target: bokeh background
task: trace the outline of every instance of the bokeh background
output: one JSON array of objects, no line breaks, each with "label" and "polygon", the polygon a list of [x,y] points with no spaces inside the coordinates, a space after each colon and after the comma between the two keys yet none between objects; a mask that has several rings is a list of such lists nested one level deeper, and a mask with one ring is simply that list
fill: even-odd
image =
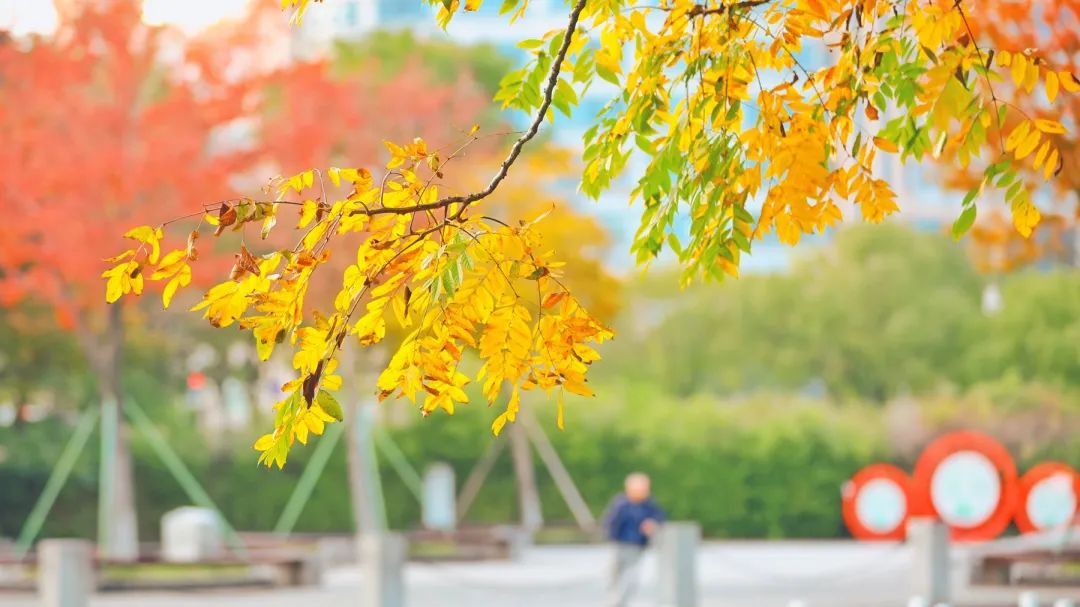
[{"label": "bokeh background", "polygon": [[[113,394],[134,400],[152,419],[236,529],[271,530],[313,450],[296,448],[284,472],[257,467],[251,444],[270,424],[270,407],[290,368],[285,358],[260,365],[239,332],[215,330],[184,310],[198,300],[197,288],[164,313],[153,293],[121,307],[106,308],[99,274],[129,226],[185,215],[214,200],[256,193],[270,175],[328,166],[377,166],[386,156],[381,142],[422,136],[435,146],[455,145],[475,122],[485,136],[449,176],[462,190],[485,181],[525,117],[502,113],[490,100],[503,73],[524,59],[515,41],[563,25],[561,2],[536,0],[521,28],[506,28],[494,2],[438,31],[425,4],[400,0],[337,0],[311,10],[303,26],[290,27],[275,1],[0,0],[0,499],[0,537],[15,537],[42,489],[80,413]],[[555,431],[553,403],[530,401],[593,512],[599,512],[632,469],[652,473],[657,496],[674,518],[699,520],[707,536],[736,538],[830,538],[846,536],[840,513],[841,486],[859,467],[882,460],[909,468],[929,439],[949,429],[977,428],[1003,441],[1022,469],[1049,458],[1080,467],[1080,254],[1073,185],[1037,194],[1048,220],[1031,241],[1018,239],[990,200],[973,233],[960,243],[947,234],[967,181],[944,168],[880,167],[897,187],[903,212],[883,226],[863,226],[857,217],[793,250],[769,239],[756,244],[739,280],[679,288],[678,271],[661,258],[645,274],[629,259],[627,243],[639,217],[628,201],[629,179],[594,204],[574,194],[581,134],[611,91],[595,90],[570,118],[559,116],[489,208],[503,218],[525,217],[556,203],[547,235],[569,264],[570,281],[618,333],[594,368],[595,399],[568,399],[566,431]],[[489,445],[492,410],[471,404],[454,416],[421,417],[407,402],[381,404],[379,421],[415,468],[446,460],[463,479]],[[161,514],[189,501],[141,434],[129,435],[141,539],[155,539]],[[98,452],[91,447],[80,458],[41,536],[95,535]],[[344,441],[335,450],[296,531],[348,531],[354,528]],[[513,468],[504,456],[468,512],[471,523],[509,522],[518,518]],[[400,530],[417,526],[420,508],[387,462],[379,462],[389,525]],[[538,486],[549,526],[572,520],[551,479],[541,472]],[[360,358],[346,381],[346,398],[362,400],[372,393],[370,359]],[[228,270],[227,243],[199,263],[203,284]],[[1067,59],[1077,55],[1076,36],[1054,41]]]}]

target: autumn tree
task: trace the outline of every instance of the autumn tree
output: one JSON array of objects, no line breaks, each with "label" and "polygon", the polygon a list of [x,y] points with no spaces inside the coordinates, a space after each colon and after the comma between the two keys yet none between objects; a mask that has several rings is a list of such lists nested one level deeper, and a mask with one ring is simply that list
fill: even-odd
[{"label": "autumn tree", "polygon": [[[249,165],[249,153],[216,135],[244,113],[242,84],[226,84],[214,63],[197,54],[187,54],[165,65],[159,59],[175,53],[179,43],[168,31],[143,24],[139,2],[117,1],[60,4],[60,22],[54,35],[0,46],[0,185],[0,205],[6,215],[0,226],[0,301],[6,306],[25,299],[49,305],[63,325],[75,332],[89,366],[95,373],[101,402],[124,403],[124,389],[121,383],[123,332],[122,306],[102,306],[99,281],[104,258],[114,255],[116,231],[163,216],[187,216],[209,199],[228,193],[230,176]],[[135,558],[137,542],[132,466],[122,423],[115,439],[108,525],[99,541],[107,557]],[[129,290],[139,292],[165,277],[167,293],[192,281],[191,273],[179,272],[164,276],[129,269],[120,278]],[[154,229],[134,229],[127,236],[147,243],[158,234]],[[160,250],[148,246],[141,254],[146,262],[161,262]],[[198,88],[185,80],[185,69],[206,75]],[[208,264],[221,268],[207,250]]]},{"label": "autumn tree", "polygon": [[[485,401],[503,406],[492,427],[496,434],[518,415],[522,390],[548,390],[562,409],[563,393],[592,394],[585,375],[598,356],[592,345],[613,336],[564,285],[562,260],[541,241],[542,215],[514,223],[491,214],[492,204],[544,122],[572,112],[586,90],[611,90],[611,97],[584,136],[580,190],[593,198],[611,187],[635,156],[644,162],[632,194],[642,216],[632,249],[642,264],[669,249],[685,267],[685,280],[733,275],[755,240],[773,232],[790,245],[843,219],[838,200],[850,201],[872,223],[900,210],[892,186],[873,171],[879,153],[919,161],[952,150],[959,165],[984,165],[979,183],[964,199],[954,231],[961,234],[973,223],[980,189],[1002,188],[1016,231],[1027,237],[1042,218],[1027,182],[1052,178],[1062,165],[1056,138],[1066,129],[1058,120],[1025,116],[994,93],[1003,79],[1058,88],[1061,99],[1080,90],[1074,74],[1022,49],[982,44],[970,27],[974,0],[911,2],[892,0],[572,0],[565,28],[519,44],[532,55],[527,65],[504,76],[495,100],[532,118],[480,189],[448,193],[445,175],[459,168],[459,156],[478,141],[474,132],[451,151],[433,149],[422,139],[386,143],[390,161],[376,170],[360,167],[312,169],[277,180],[269,195],[222,204],[205,218],[223,228],[240,228],[293,208],[302,236],[294,246],[254,255],[244,249],[230,279],[213,287],[198,306],[215,326],[237,325],[250,330],[264,357],[281,341],[293,347],[295,375],[276,408],[275,428],[256,443],[262,463],[283,465],[290,447],[341,413],[331,392],[342,382],[333,372],[345,342],[366,347],[382,341],[391,322],[409,331],[376,383],[380,395],[412,398],[425,413],[466,403],[465,384],[478,381]],[[145,269],[162,275],[189,268],[178,248],[170,265],[145,257],[162,239],[155,230],[142,251],[134,247],[112,272],[109,300],[132,290],[123,276]],[[304,302],[309,282],[334,254],[357,260],[343,272],[333,306],[317,309]],[[427,0],[444,26],[460,11],[476,10],[483,0]],[[527,0],[504,0],[500,6],[511,22],[527,16]],[[478,372],[467,376],[459,365],[469,351],[481,361]],[[282,0],[300,19],[310,0]],[[348,196],[326,196],[326,183],[345,184]],[[357,247],[339,246],[350,234],[363,239]],[[828,60],[809,62],[806,52],[815,49]]]},{"label": "autumn tree", "polygon": [[[968,17],[977,41],[991,48],[1020,50],[1022,60],[1001,57],[997,62],[1009,70],[995,89],[996,96],[1014,109],[1006,115],[1005,131],[1018,126],[1021,121],[1031,118],[1073,125],[1080,119],[1080,96],[1062,94],[1062,73],[1075,74],[1080,62],[1080,3],[1076,0],[988,0]],[[1044,218],[1030,239],[1011,229],[1001,212],[993,208],[981,216],[972,230],[970,245],[975,263],[985,272],[1002,272],[1045,259],[1075,263],[1080,257],[1080,250],[1066,238],[1077,230],[1080,190],[1080,146],[1075,131],[1060,131],[1048,135],[1061,157],[1054,169],[1058,174],[1051,184],[1054,197],[1044,207]],[[954,154],[946,153],[940,159],[945,165],[948,184],[968,189],[979,185],[984,164],[963,166],[956,164]],[[1043,69],[1047,77],[1041,82],[1028,77],[1030,71]],[[994,131],[985,145],[991,145],[1001,136]],[[1000,197],[1000,192],[987,191],[988,198]],[[1024,169],[1031,172],[1036,167],[1032,165]],[[1051,154],[1048,145],[1044,156]]]}]

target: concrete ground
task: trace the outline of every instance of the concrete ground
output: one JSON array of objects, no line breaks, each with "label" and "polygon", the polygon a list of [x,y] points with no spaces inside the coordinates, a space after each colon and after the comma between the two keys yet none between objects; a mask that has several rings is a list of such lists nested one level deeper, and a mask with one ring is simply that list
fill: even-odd
[{"label": "concrete ground", "polygon": [[[787,607],[799,600],[804,607],[905,607],[909,596],[910,550],[902,545],[861,544],[850,542],[711,542],[703,545],[697,557],[701,607]],[[610,554],[605,546],[543,546],[529,549],[518,561],[443,564],[409,563],[405,572],[408,607],[475,607],[508,605],[514,607],[603,607]],[[95,595],[90,607],[359,607],[358,590],[363,581],[361,572],[354,565],[329,569],[320,587],[187,592],[118,592]],[[1016,605],[1016,591],[975,593],[964,591],[953,605],[1001,606]],[[643,563],[640,588],[633,607],[656,606],[656,573],[652,554]],[[0,594],[1,607],[37,607],[38,601],[33,594]],[[1041,591],[1044,606],[1062,596],[1080,599],[1080,588]]]}]

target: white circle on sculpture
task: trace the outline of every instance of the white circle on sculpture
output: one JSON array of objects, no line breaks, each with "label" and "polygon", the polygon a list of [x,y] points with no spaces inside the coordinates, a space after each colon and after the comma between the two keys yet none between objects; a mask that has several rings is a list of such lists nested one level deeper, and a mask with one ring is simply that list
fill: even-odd
[{"label": "white circle on sculpture", "polygon": [[1038,482],[1033,486],[1028,494],[1025,506],[1028,517],[1033,525],[1039,529],[1047,529],[1057,527],[1068,523],[1075,514],[1077,507],[1077,498],[1074,488],[1072,475],[1060,473],[1048,477]]},{"label": "white circle on sculpture", "polygon": [[857,494],[855,504],[856,517],[864,527],[875,533],[883,534],[891,532],[903,523],[907,510],[907,500],[903,490],[896,482],[883,478],[876,478],[866,483]]},{"label": "white circle on sculpture", "polygon": [[934,471],[931,480],[931,498],[934,508],[945,523],[953,527],[966,528],[976,527],[988,520],[997,508],[1001,495],[1001,481],[997,469],[985,455],[975,451],[959,451],[945,458]]}]

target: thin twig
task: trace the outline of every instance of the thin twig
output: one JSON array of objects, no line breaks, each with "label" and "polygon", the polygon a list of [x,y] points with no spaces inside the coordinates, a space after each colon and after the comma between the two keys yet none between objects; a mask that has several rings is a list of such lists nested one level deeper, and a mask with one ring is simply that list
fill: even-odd
[{"label": "thin twig", "polygon": [[506,177],[510,168],[520,155],[524,146],[535,137],[550,107],[556,86],[582,12],[588,0],[578,0],[571,12],[564,36],[563,43],[554,58],[542,96],[542,101],[530,126],[514,143],[508,155],[485,189],[466,195],[444,197],[432,202],[410,206],[389,208],[382,206],[362,212],[367,215],[415,213],[430,210],[446,208],[454,204],[462,205],[449,219],[458,220],[469,205],[491,195]]},{"label": "thin twig", "polygon": [[554,58],[543,94],[543,100],[530,127],[513,145],[510,152],[498,171],[485,189],[465,196],[446,197],[432,203],[437,208],[459,203],[462,205],[454,215],[454,219],[460,218],[466,207],[470,204],[491,195],[506,177],[510,168],[519,156],[523,148],[537,133],[550,107],[555,89],[582,12],[588,0],[578,0],[571,12],[561,47]]},{"label": "thin twig", "polygon": [[742,1],[713,8],[709,8],[705,5],[696,5],[687,12],[687,17],[691,17],[718,14],[724,14],[734,10],[746,9],[753,8],[767,3],[773,0],[744,0]]},{"label": "thin twig", "polygon": [[989,78],[989,72],[991,65],[984,59],[982,50],[976,41],[975,36],[969,24],[965,13],[961,4],[962,0],[955,0],[954,9],[959,13],[968,35],[970,41],[976,51],[983,69],[983,75],[993,103],[995,116],[997,123],[999,139],[999,144],[1001,148],[1001,153],[1005,155],[1005,144],[999,108],[1001,102],[997,98],[992,84]]}]

